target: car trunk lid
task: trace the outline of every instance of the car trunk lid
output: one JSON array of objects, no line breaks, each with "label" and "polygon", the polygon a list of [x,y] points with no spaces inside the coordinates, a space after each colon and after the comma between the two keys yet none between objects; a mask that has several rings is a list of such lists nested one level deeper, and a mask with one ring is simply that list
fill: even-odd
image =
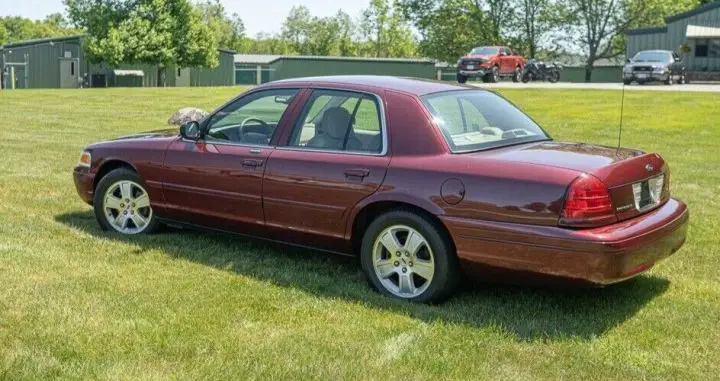
[{"label": "car trunk lid", "polygon": [[648,212],[666,201],[669,197],[669,171],[663,159],[657,154],[628,149],[577,143],[568,143],[549,141],[510,147],[488,152],[491,157],[502,160],[557,167],[578,171],[578,176],[585,173],[595,176],[607,186],[618,220],[624,220]]}]

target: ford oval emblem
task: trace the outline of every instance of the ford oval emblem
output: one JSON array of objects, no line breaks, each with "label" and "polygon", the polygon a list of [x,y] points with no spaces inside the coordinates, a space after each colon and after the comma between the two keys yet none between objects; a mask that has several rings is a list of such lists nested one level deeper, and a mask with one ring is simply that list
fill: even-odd
[{"label": "ford oval emblem", "polygon": [[645,168],[648,172],[652,172],[654,170],[654,166],[651,164],[647,164],[645,167]]}]

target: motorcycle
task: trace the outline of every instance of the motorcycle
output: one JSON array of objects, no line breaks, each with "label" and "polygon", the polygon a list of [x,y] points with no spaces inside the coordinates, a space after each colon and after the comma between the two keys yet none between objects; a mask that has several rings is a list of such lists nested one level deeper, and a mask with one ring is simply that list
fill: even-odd
[{"label": "motorcycle", "polygon": [[564,68],[558,63],[547,63],[533,59],[531,59],[526,63],[521,82],[526,83],[530,81],[547,80],[552,83],[558,82],[560,78],[560,73]]}]

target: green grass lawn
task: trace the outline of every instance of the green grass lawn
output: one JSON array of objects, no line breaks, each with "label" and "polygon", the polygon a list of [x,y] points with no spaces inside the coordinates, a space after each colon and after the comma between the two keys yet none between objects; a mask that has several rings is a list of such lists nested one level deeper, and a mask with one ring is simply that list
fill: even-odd
[{"label": "green grass lawn", "polygon": [[[413,380],[439,378],[476,380],[593,379],[718,379],[720,375],[720,106],[720,94],[627,92],[623,145],[661,153],[672,167],[672,194],[688,203],[692,213],[688,240],[682,251],[634,280],[604,289],[564,290],[492,285],[469,286],[440,306],[413,305],[385,298],[370,290],[354,260],[212,233],[175,231],[129,239],[99,230],[90,208],[77,197],[70,173],[84,144],[163,126],[169,115],[180,107],[195,106],[211,109],[240,92],[241,88],[174,88],[164,89],[0,91],[0,380],[59,379],[386,379]],[[557,139],[615,145],[617,140],[620,91],[507,90],[502,93],[522,107]]]}]

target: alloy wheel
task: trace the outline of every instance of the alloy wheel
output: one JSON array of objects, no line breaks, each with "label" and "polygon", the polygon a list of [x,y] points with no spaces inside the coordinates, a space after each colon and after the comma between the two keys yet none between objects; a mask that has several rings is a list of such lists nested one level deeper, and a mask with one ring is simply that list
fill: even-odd
[{"label": "alloy wheel", "polygon": [[383,287],[393,295],[403,298],[412,298],[420,295],[426,291],[431,284],[435,271],[435,260],[429,244],[426,238],[416,230],[406,225],[394,225],[383,230],[376,238],[373,247],[372,257],[374,270]]},{"label": "alloy wheel", "polygon": [[128,180],[122,180],[114,183],[107,189],[103,198],[103,212],[109,224],[117,231],[124,234],[138,234],[145,230],[149,225],[152,219],[152,210],[150,206],[150,200],[147,191],[138,183]]}]

